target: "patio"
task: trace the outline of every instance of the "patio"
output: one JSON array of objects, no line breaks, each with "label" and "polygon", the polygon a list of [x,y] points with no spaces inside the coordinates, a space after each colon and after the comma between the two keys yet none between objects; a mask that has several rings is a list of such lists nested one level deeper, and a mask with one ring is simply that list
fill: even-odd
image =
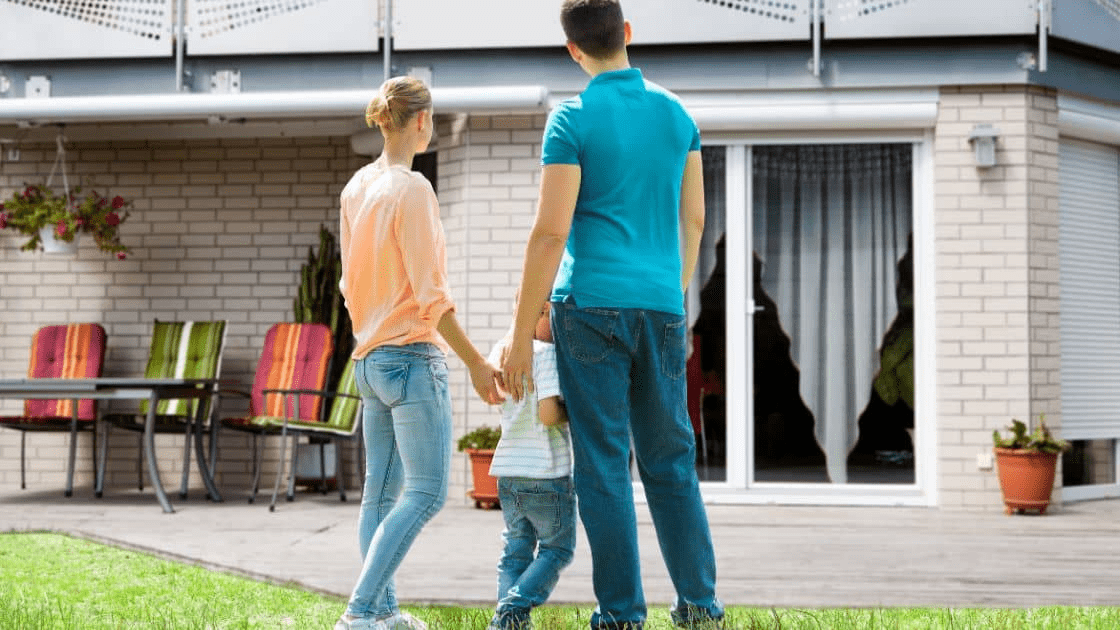
[{"label": "patio", "polygon": [[[917,508],[747,506],[709,505],[719,564],[719,594],[727,604],[768,607],[1030,607],[1048,605],[1120,605],[1120,565],[1113,552],[1120,537],[1120,500],[1055,505],[1047,516],[1006,516],[1000,511],[957,511]],[[316,591],[347,596],[359,568],[356,546],[357,500],[341,504],[335,495],[299,494],[294,503],[281,503],[273,514],[262,503],[247,505],[240,489],[227,489],[225,503],[209,504],[196,492],[170,515],[153,508],[150,493],[120,492],[96,500],[88,487],[77,486],[73,498],[63,498],[61,488],[21,490],[11,486],[0,488],[0,531],[56,530],[274,582],[291,582]],[[501,512],[478,510],[454,495],[420,536],[398,573],[397,590],[403,601],[487,605],[493,601],[494,569],[500,548]],[[638,507],[646,596],[651,605],[667,604],[674,594],[660,559],[647,511]],[[563,574],[551,601],[558,603],[591,602],[590,558],[581,534],[574,563]]]}]

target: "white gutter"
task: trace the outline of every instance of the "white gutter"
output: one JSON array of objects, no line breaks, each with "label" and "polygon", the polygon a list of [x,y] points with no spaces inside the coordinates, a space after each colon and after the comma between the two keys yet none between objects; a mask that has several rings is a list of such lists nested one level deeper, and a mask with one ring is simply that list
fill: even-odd
[{"label": "white gutter", "polygon": [[1106,144],[1120,145],[1120,106],[1085,100],[1080,98],[1058,94],[1058,123],[1059,133],[1063,136],[1074,137]]},{"label": "white gutter", "polygon": [[[365,107],[376,92],[375,88],[368,90],[308,91],[219,94],[172,94],[44,98],[38,99],[16,98],[0,99],[0,124],[24,123],[41,124],[95,122],[197,120],[217,121],[256,118],[307,118],[362,117]],[[435,112],[504,113],[548,111],[549,91],[546,86],[497,86],[493,87],[432,88]]]},{"label": "white gutter", "polygon": [[862,91],[808,92],[784,94],[751,94],[710,96],[686,95],[682,99],[701,130],[739,132],[772,131],[910,129],[927,129],[935,127],[939,97],[938,90],[900,90]]}]

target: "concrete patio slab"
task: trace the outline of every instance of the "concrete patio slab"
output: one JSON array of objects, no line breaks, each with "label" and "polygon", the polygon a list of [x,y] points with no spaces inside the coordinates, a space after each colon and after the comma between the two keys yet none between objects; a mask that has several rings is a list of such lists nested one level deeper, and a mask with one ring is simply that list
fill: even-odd
[{"label": "concrete patio slab", "polygon": [[[728,604],[767,607],[1029,607],[1047,605],[1120,605],[1120,500],[1067,504],[1044,516],[1007,516],[997,511],[971,512],[916,508],[745,506],[712,505],[708,507],[718,559],[720,597]],[[216,505],[196,496],[175,502],[177,513],[163,514],[150,492],[108,491],[104,499],[94,499],[91,489],[77,488],[72,498],[63,498],[61,488],[28,490],[4,488],[0,490],[0,531],[55,530],[279,583],[292,583],[324,593],[348,596],[360,567],[356,538],[358,501],[339,502],[337,495],[299,494],[294,503],[281,503],[274,514],[267,510],[267,496],[250,506],[239,492],[222,489],[228,500]],[[397,574],[397,591],[402,602],[492,605],[502,522],[500,511],[478,510],[454,496],[421,534]],[[643,578],[650,605],[666,605],[674,596],[645,506],[638,506]],[[592,601],[590,556],[581,532],[574,563],[563,573],[551,602],[584,604]]]}]

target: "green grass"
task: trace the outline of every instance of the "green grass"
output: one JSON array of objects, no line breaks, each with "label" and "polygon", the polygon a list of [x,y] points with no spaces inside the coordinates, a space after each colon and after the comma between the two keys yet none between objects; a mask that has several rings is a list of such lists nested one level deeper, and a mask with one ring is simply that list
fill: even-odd
[{"label": "green grass", "polygon": [[[270,584],[53,533],[0,533],[0,630],[241,629],[329,629],[345,607],[344,599],[308,592],[292,586]],[[1055,607],[1015,610],[991,609],[837,609],[803,610],[732,607],[727,610],[726,628],[749,630],[1063,630],[1120,628],[1120,608],[1090,607]],[[440,606],[406,606],[409,611],[428,622],[431,630],[484,629],[489,619],[491,608]],[[536,630],[586,630],[590,607],[546,606],[533,612]],[[652,607],[646,629],[665,630],[672,628],[664,607]]]}]

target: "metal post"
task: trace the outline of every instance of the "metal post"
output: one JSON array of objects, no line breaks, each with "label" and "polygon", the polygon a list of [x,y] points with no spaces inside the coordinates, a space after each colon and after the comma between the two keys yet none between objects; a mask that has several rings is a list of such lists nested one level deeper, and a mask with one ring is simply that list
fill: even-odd
[{"label": "metal post", "polygon": [[812,62],[812,73],[814,77],[819,77],[821,73],[821,16],[819,2],[822,0],[811,0],[812,6],[811,14],[812,26],[813,59]]},{"label": "metal post", "polygon": [[393,0],[385,0],[384,23],[383,34],[384,32],[383,45],[384,80],[388,80],[392,76],[391,55],[392,27],[392,4]]},{"label": "metal post", "polygon": [[1039,63],[1038,68],[1040,72],[1046,72],[1048,59],[1048,33],[1050,25],[1050,8],[1048,0],[1040,0],[1038,7],[1039,15],[1038,21],[1039,25]]},{"label": "metal post", "polygon": [[184,36],[185,8],[186,0],[177,0],[177,13],[176,24],[174,28],[176,40],[176,72],[175,89],[176,93],[182,92],[184,87],[184,83],[183,79],[184,75],[184,53],[185,47]]}]

